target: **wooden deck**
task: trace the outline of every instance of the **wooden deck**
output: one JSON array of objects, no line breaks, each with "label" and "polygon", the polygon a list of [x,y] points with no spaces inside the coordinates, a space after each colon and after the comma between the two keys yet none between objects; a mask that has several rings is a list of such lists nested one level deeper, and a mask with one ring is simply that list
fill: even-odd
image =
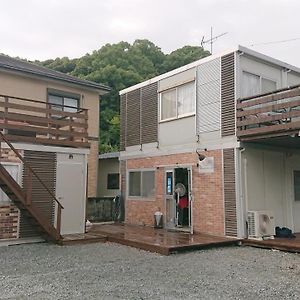
[{"label": "wooden deck", "polygon": [[246,239],[242,241],[242,245],[268,249],[274,249],[291,252],[298,253],[300,253],[300,233],[296,233],[296,238],[291,239],[287,238],[275,238],[271,240],[262,240]]},{"label": "wooden deck", "polygon": [[240,240],[232,238],[211,236],[212,235],[196,234],[192,235],[188,233],[180,232],[172,232],[162,229],[156,229],[149,227],[136,226],[113,224],[106,224],[102,225],[95,225],[89,233],[100,234],[107,237],[107,241],[121,244],[141,249],[148,251],[155,252],[165,255],[181,251],[194,250],[203,249],[213,247],[230,245],[234,245],[238,244]]}]

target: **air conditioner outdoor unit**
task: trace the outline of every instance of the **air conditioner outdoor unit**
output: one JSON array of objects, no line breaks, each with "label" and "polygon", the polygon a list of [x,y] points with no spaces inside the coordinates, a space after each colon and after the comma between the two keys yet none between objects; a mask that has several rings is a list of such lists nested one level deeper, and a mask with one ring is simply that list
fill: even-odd
[{"label": "air conditioner outdoor unit", "polygon": [[274,215],[272,211],[248,211],[248,237],[251,238],[263,239],[266,238],[273,238],[275,234],[275,224]]}]

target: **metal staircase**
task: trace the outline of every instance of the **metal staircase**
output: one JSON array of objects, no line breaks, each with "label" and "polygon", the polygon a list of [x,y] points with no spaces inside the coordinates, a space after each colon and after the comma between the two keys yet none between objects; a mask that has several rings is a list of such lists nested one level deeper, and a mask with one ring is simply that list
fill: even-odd
[{"label": "metal staircase", "polygon": [[[51,240],[58,242],[63,238],[60,234],[61,222],[61,211],[63,207],[46,185],[40,178],[36,173],[30,166],[29,164],[25,162],[23,158],[19,153],[7,139],[4,134],[0,132],[0,141],[4,141],[19,159],[28,170],[27,186],[26,189],[22,188],[7,171],[4,166],[0,162],[0,187],[2,190],[11,200],[18,208],[22,212],[27,216],[31,224],[32,225],[37,227],[41,233],[41,235],[45,235],[47,240]],[[52,222],[45,218],[43,214],[40,210],[32,200],[32,179],[34,176],[36,178],[51,197],[56,204],[57,209],[56,220],[56,226],[53,225]]]}]

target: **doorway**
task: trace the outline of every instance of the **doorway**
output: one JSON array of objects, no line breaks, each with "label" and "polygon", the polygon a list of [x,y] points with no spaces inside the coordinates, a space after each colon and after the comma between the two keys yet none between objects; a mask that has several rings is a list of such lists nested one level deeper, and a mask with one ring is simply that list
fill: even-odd
[{"label": "doorway", "polygon": [[191,169],[178,167],[179,168],[170,168],[165,171],[165,180],[166,184],[165,189],[166,216],[166,229],[185,231],[192,233],[192,197],[191,174]]},{"label": "doorway", "polygon": [[83,165],[79,163],[58,162],[57,167],[57,197],[65,209],[62,210],[61,221],[61,234],[68,234],[83,233],[85,229],[85,175]]}]

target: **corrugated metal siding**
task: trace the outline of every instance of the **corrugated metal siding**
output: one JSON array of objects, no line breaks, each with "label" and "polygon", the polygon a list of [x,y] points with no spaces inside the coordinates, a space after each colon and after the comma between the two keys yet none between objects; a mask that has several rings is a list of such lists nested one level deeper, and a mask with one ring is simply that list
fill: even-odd
[{"label": "corrugated metal siding", "polygon": [[220,101],[221,97],[220,88],[221,83],[220,72],[220,58],[214,60],[198,66],[197,71],[197,134],[214,131],[220,130]]},{"label": "corrugated metal siding", "polygon": [[140,89],[138,89],[127,93],[127,107],[126,126],[127,124],[126,131],[126,147],[129,146],[139,145],[140,143],[140,138],[141,130],[140,132],[141,122],[140,118],[141,120],[140,99],[141,93]]},{"label": "corrugated metal siding", "polygon": [[235,60],[234,53],[221,57],[221,116],[222,136],[235,135]]},{"label": "corrugated metal siding", "polygon": [[142,110],[141,115],[141,144],[147,143],[156,142],[158,138],[158,96],[157,89],[158,91],[158,86],[157,82],[144,87],[143,87],[141,91],[141,106]]},{"label": "corrugated metal siding", "polygon": [[[24,150],[24,158],[25,162],[29,164],[32,168],[38,175],[43,182],[46,183],[48,188],[55,194],[56,178],[56,153],[35,151],[30,151]],[[32,188],[32,201],[40,210],[46,219],[53,223],[54,217],[54,204],[53,200],[49,194],[40,183],[33,175]],[[22,213],[20,221],[20,237],[30,237],[38,235],[36,226],[32,226],[28,220],[26,214]],[[26,190],[27,185],[28,171],[25,166],[23,173],[23,186]]]},{"label": "corrugated metal siding", "polygon": [[125,147],[126,131],[126,94],[124,94],[120,96],[120,149],[121,151],[125,151]]},{"label": "corrugated metal siding", "polygon": [[223,155],[224,189],[224,196],[225,218],[225,234],[231,236],[237,236],[237,224],[236,203],[236,199],[235,176],[235,153],[234,149],[223,149]]}]

